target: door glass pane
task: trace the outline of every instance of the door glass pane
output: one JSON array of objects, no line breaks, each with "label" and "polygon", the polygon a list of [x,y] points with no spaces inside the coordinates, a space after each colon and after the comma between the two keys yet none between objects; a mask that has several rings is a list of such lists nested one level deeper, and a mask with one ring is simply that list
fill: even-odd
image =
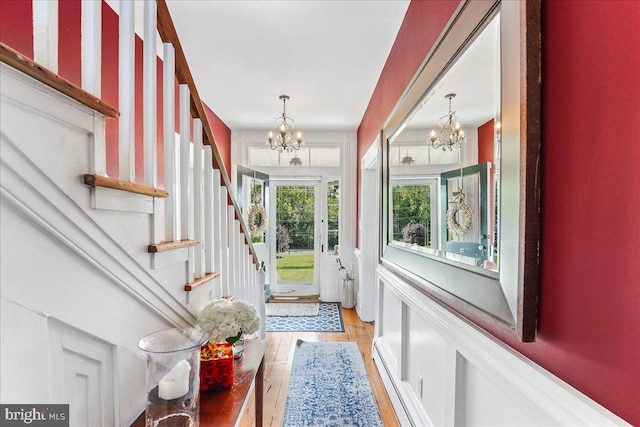
[{"label": "door glass pane", "polygon": [[308,185],[276,186],[276,286],[296,286],[301,285],[314,286],[314,261],[315,253],[314,249],[315,227],[315,187]]},{"label": "door glass pane", "polygon": [[393,208],[392,216],[393,226],[393,231],[392,240],[419,247],[432,248],[431,199],[431,186],[428,184],[396,184],[392,186]]}]

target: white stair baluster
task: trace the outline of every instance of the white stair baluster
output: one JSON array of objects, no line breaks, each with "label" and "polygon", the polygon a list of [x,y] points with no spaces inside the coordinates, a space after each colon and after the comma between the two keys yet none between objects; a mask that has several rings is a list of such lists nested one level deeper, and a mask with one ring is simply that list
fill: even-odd
[{"label": "white stair baluster", "polygon": [[220,216],[220,222],[221,232],[219,237],[221,252],[221,263],[219,269],[221,276],[220,280],[221,282],[221,291],[223,296],[230,295],[229,290],[229,282],[230,278],[229,271],[230,267],[229,260],[229,245],[230,241],[229,236],[229,225],[227,204],[228,194],[226,186],[220,186],[220,208],[219,212]]},{"label": "white stair baluster", "polygon": [[236,259],[235,272],[236,282],[235,287],[237,293],[239,289],[239,292],[242,298],[244,298],[244,292],[242,280],[243,266],[243,246],[242,236],[240,232],[240,224],[239,220],[235,219],[234,222],[234,227],[236,238]]},{"label": "white stair baluster", "polygon": [[130,0],[120,1],[119,20],[119,109],[120,115],[118,123],[119,133],[119,179],[135,183],[135,53],[134,2]]},{"label": "white stair baluster", "polygon": [[33,40],[34,60],[56,74],[58,71],[58,33],[59,29],[58,18],[58,0],[51,0],[47,1],[32,1],[33,9]]},{"label": "white stair baluster", "polygon": [[213,251],[214,229],[214,224],[216,220],[213,209],[213,180],[212,157],[212,149],[210,145],[204,145],[204,214],[203,218],[204,222],[204,238],[205,244],[204,248],[205,264],[205,273],[209,273],[214,272],[214,255]]},{"label": "white stair baluster", "polygon": [[101,97],[101,56],[102,24],[102,3],[95,1],[85,1],[81,3],[81,65],[82,69],[81,74],[82,88],[88,92],[99,98]]},{"label": "white stair baluster", "polygon": [[237,239],[235,231],[235,211],[233,206],[227,206],[227,218],[229,229],[229,264],[228,269],[229,273],[228,280],[228,289],[229,295],[236,295],[237,291]]},{"label": "white stair baluster", "polygon": [[165,189],[170,194],[165,200],[165,240],[170,241],[179,241],[178,204],[179,196],[177,182],[177,173],[175,133],[175,49],[171,43],[164,43],[163,49],[164,53],[163,72],[163,130],[164,152],[164,173]]},{"label": "white stair baluster", "polygon": [[144,164],[144,184],[153,187],[157,187],[157,101],[156,97],[157,89],[157,61],[156,57],[157,53],[156,41],[157,33],[157,3],[154,1],[146,1],[144,4],[144,30],[143,53],[143,142]]},{"label": "white stair baluster", "polygon": [[[239,264],[238,268],[239,274],[239,286],[241,290],[242,299],[246,301],[247,297],[245,276],[246,272],[246,260],[244,239],[243,234],[239,232],[238,238],[239,236]],[[240,224],[238,221],[238,227]]]},{"label": "white stair baluster", "polygon": [[180,218],[181,224],[180,239],[185,240],[190,239],[189,190],[190,148],[190,127],[191,123],[190,106],[190,92],[187,84],[181,84],[179,87],[179,113],[180,135],[180,151],[179,172],[180,180]]},{"label": "white stair baluster", "polygon": [[195,278],[203,277],[204,273],[204,215],[203,172],[203,134],[202,121],[199,119],[193,119],[194,143],[193,153],[194,163],[194,180],[193,178],[194,188],[193,192],[194,200],[194,238],[200,242],[194,249],[195,261]]},{"label": "white stair baluster", "polygon": [[252,301],[252,287],[250,281],[250,264],[251,266],[249,245],[245,243],[244,248],[244,263],[243,267],[244,275],[244,284],[246,291],[245,293],[247,300]]}]

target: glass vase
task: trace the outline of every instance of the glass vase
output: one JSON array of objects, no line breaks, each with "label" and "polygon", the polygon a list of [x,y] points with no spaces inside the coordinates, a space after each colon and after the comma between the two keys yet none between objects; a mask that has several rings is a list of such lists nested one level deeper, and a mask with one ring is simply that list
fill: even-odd
[{"label": "glass vase", "polygon": [[138,343],[138,347],[146,353],[147,361],[146,390],[147,394],[146,419],[146,427],[182,426],[194,427],[199,425],[200,402],[199,397],[200,361],[200,348],[205,339],[201,331],[193,328],[186,329],[174,328],[153,333],[141,339]]}]

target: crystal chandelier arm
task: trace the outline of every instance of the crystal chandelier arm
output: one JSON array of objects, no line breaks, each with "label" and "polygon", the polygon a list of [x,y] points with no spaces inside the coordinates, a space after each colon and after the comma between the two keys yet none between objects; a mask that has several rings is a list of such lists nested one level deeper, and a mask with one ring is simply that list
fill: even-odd
[{"label": "crystal chandelier arm", "polygon": [[446,152],[447,147],[451,152],[455,146],[455,148],[461,148],[462,144],[466,142],[466,138],[464,132],[461,128],[458,117],[451,107],[452,98],[456,96],[453,92],[444,96],[449,100],[449,109],[448,113],[440,118],[438,124],[440,128],[440,139],[436,138],[436,133],[432,130],[430,138],[431,144],[434,149],[442,147]]}]

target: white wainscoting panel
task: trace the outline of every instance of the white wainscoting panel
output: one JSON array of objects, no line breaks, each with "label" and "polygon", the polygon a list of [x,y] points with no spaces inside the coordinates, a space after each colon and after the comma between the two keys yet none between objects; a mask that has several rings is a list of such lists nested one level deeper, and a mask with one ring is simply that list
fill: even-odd
[{"label": "white wainscoting panel", "polygon": [[435,425],[445,425],[445,401],[446,371],[447,343],[443,337],[433,329],[429,323],[421,317],[419,312],[412,310],[408,310],[407,317],[407,331],[405,348],[411,350],[406,352],[406,364],[403,378],[413,389],[420,403]]},{"label": "white wainscoting panel", "polygon": [[386,287],[381,287],[382,295],[380,299],[380,310],[378,314],[378,318],[380,338],[385,342],[392,359],[387,361],[387,364],[399,378],[401,374],[401,358],[403,327],[403,304],[399,296],[390,289]]},{"label": "white wainscoting panel", "polygon": [[[510,395],[490,378],[480,369],[464,358],[460,358],[458,363],[460,364],[456,387],[459,392],[457,400],[456,425],[481,425],[504,426],[527,425],[541,425],[540,422],[536,422],[535,417],[527,414],[522,405],[517,400],[517,395]],[[553,425],[552,419],[542,425]]]},{"label": "white wainscoting panel", "polygon": [[488,426],[527,426],[628,425],[626,422],[525,357],[408,284],[383,266],[377,268],[379,302],[373,356],[402,425],[422,426],[443,425]]},{"label": "white wainscoting panel", "polygon": [[50,386],[52,403],[70,403],[70,426],[107,426],[114,425],[117,418],[118,409],[116,405],[115,393],[114,346],[72,327],[54,319],[49,319],[49,358],[51,381]]}]

